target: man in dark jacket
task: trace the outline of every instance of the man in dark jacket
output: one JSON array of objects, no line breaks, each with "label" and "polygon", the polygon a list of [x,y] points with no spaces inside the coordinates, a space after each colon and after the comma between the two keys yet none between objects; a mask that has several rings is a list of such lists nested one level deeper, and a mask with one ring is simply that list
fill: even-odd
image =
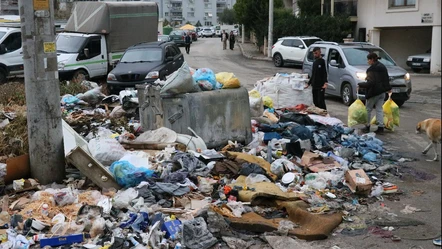
[{"label": "man in dark jacket", "polygon": [[325,90],[327,86],[327,73],[325,61],[322,57],[321,50],[318,46],[313,49],[313,55],[314,53],[315,60],[312,66],[312,74],[307,87],[312,85],[313,102],[316,107],[326,110],[325,97]]},{"label": "man in dark jacket", "polygon": [[185,49],[187,54],[189,54],[190,50],[190,45],[192,41],[192,39],[190,33],[191,32],[187,32],[185,38]]},{"label": "man in dark jacket", "polygon": [[374,132],[381,133],[384,131],[383,116],[383,107],[385,95],[386,92],[391,92],[392,87],[390,85],[389,81],[389,77],[387,69],[382,63],[378,61],[378,57],[376,53],[369,53],[367,56],[368,63],[370,66],[366,72],[367,76],[366,78],[366,82],[360,83],[359,82],[358,86],[366,89],[366,107],[368,114],[368,123],[363,131],[368,133],[370,130],[371,112],[375,106],[376,110],[376,118],[378,125],[378,129]]}]

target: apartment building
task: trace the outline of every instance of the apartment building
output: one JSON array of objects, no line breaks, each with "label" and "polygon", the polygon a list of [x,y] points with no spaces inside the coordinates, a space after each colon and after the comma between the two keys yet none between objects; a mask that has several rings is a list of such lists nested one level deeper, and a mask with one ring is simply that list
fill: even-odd
[{"label": "apartment building", "polygon": [[0,15],[19,15],[18,2],[18,0],[0,0]]},{"label": "apartment building", "polygon": [[167,19],[170,23],[180,25],[189,22],[194,25],[199,21],[203,26],[210,26],[218,24],[218,15],[223,12],[227,8],[233,8],[233,6],[236,2],[236,0],[151,0],[157,2],[159,7],[160,17],[161,18]]}]

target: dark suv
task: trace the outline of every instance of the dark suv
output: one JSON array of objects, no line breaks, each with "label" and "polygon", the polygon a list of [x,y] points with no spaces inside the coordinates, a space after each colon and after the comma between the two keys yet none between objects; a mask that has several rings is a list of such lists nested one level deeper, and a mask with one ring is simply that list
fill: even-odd
[{"label": "dark suv", "polygon": [[116,92],[119,90],[123,90],[128,87],[133,87],[137,84],[151,83],[158,79],[164,80],[166,76],[174,72],[180,68],[184,61],[184,58],[179,48],[172,42],[162,42],[141,43],[128,48],[116,66],[108,75],[107,80],[107,84],[111,92]]}]

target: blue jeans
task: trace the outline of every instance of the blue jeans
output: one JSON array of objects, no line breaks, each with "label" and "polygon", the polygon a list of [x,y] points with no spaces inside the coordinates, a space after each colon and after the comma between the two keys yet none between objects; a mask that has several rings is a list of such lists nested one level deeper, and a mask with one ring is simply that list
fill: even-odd
[{"label": "blue jeans", "polygon": [[375,105],[376,107],[376,119],[378,127],[384,127],[383,120],[383,107],[385,95],[385,93],[383,93],[376,96],[370,98],[366,100],[366,107],[368,115],[368,123],[367,125],[368,127],[371,121],[371,112],[373,109]]}]

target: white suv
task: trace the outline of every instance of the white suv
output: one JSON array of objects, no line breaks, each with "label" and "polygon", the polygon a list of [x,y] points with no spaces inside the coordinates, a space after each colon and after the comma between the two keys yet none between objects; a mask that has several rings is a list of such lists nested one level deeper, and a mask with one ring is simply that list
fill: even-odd
[{"label": "white suv", "polygon": [[279,38],[277,42],[272,46],[272,55],[274,64],[276,67],[280,67],[284,65],[284,63],[292,63],[302,65],[308,47],[312,44],[318,41],[322,41],[323,40],[317,37],[301,36],[296,36],[292,37],[287,37]]}]

